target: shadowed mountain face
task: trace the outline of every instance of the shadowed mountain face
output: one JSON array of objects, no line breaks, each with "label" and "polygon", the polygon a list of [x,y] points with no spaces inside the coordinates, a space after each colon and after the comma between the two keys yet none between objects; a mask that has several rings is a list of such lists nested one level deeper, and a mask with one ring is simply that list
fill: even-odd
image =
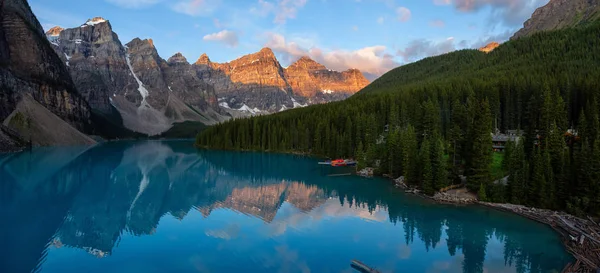
[{"label": "shadowed mountain face", "polygon": [[350,259],[359,258],[386,272],[393,272],[400,268],[408,272],[446,271],[453,272],[547,272],[560,269],[569,259],[557,236],[548,228],[519,217],[479,207],[459,207],[439,205],[402,193],[383,180],[367,180],[355,177],[330,177],[331,173],[344,173],[348,170],[319,167],[315,159],[287,155],[206,151],[196,151],[190,142],[119,142],[100,145],[93,148],[48,148],[0,157],[0,177],[4,178],[0,191],[0,215],[5,220],[0,227],[0,236],[6,253],[0,253],[0,267],[11,272],[103,272],[116,267],[136,272],[159,268],[176,269],[180,272],[239,272],[251,267],[256,272],[340,272],[348,269]]},{"label": "shadowed mountain face", "polygon": [[219,113],[216,95],[212,87],[200,80],[187,62],[172,60],[168,62],[159,56],[151,40],[134,39],[124,47],[108,21],[100,17],[89,20],[79,27],[61,30],[54,28],[46,33],[56,52],[68,68],[80,93],[87,99],[93,109],[109,116],[116,114],[121,116],[123,125],[128,129],[150,135],[156,135],[169,129],[175,122],[194,121],[210,124],[228,119]]},{"label": "shadowed mountain face", "polygon": [[[91,120],[91,110],[85,100],[79,95],[67,70],[53,51],[43,32],[42,27],[33,14],[26,0],[3,0],[0,8],[0,122],[21,134],[32,133],[27,129],[32,128],[47,127],[65,130],[64,138],[73,140],[69,144],[81,144],[89,142],[85,137],[73,136],[78,130],[88,133],[92,133]],[[39,124],[39,120],[32,118],[42,113],[53,121],[49,124]],[[48,128],[41,128],[35,135],[42,136],[49,132]],[[0,147],[4,142],[5,135],[0,132]],[[32,98],[25,101],[24,98]],[[1,146],[0,151],[4,150]]]},{"label": "shadowed mountain face", "polygon": [[596,21],[600,19],[600,3],[596,0],[551,0],[548,4],[537,9],[529,20],[525,22],[524,27],[516,33],[511,39],[516,39],[522,37],[529,36],[539,32],[557,30],[572,27],[582,26]]}]

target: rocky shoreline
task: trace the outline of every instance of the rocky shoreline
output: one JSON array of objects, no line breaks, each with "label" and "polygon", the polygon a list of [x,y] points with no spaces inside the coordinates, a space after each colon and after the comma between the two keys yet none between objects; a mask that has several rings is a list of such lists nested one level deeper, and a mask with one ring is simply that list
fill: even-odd
[{"label": "rocky shoreline", "polygon": [[503,211],[517,214],[527,218],[547,225],[554,229],[560,236],[567,251],[572,254],[576,261],[567,265],[562,272],[565,273],[596,273],[600,272],[600,224],[596,222],[591,218],[585,219],[574,216],[563,212],[525,207],[520,205],[508,204],[491,203],[479,201],[475,195],[462,188],[453,189],[446,191],[438,192],[433,196],[428,196],[421,193],[416,187],[410,187],[404,183],[403,177],[393,180],[395,187],[405,189],[405,193],[414,194],[439,203],[464,205],[471,204],[476,204]]}]

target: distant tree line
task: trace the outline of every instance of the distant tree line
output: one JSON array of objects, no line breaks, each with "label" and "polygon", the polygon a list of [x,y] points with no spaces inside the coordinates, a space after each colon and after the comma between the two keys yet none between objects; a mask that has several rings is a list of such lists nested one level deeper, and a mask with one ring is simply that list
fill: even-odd
[{"label": "distant tree line", "polygon": [[[600,210],[600,65],[600,25],[543,33],[506,43],[489,54],[469,49],[427,59],[392,70],[356,95],[345,101],[292,110],[273,115],[233,120],[205,129],[197,138],[197,146],[206,148],[306,153],[333,158],[349,157],[358,159],[360,167],[375,167],[377,173],[405,177],[407,184],[418,186],[429,195],[448,185],[459,183],[459,174],[467,175],[467,187],[484,199],[496,202],[508,202],[544,208],[561,209],[578,214],[588,213],[597,215]],[[492,183],[499,178],[492,175],[493,162],[492,133],[496,128],[502,131],[519,130],[525,134],[518,142],[508,144],[501,167],[508,176],[507,183]]]}]

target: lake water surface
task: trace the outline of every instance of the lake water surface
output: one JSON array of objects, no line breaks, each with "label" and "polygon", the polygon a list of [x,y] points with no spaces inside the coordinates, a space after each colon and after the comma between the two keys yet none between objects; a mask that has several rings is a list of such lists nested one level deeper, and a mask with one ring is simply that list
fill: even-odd
[{"label": "lake water surface", "polygon": [[384,272],[559,272],[572,258],[565,250],[556,234],[548,227],[514,215],[476,206],[461,207],[437,204],[405,194],[382,179],[365,179],[353,176],[328,176],[349,171],[320,166],[314,158],[287,155],[195,150],[190,141],[109,143],[90,148],[66,147],[37,149],[31,152],[0,156],[0,272],[354,272],[350,265],[351,259],[357,259]]}]

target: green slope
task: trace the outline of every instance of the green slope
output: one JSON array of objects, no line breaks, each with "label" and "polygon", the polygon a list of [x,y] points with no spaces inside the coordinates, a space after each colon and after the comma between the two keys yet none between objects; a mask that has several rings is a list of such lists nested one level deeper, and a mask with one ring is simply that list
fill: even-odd
[{"label": "green slope", "polygon": [[507,42],[488,54],[475,50],[464,50],[426,59],[394,69],[384,75],[362,90],[360,93],[396,91],[400,88],[418,85],[438,83],[444,81],[482,79],[480,80],[498,79],[502,76],[515,76],[521,73],[568,74],[550,70],[562,68],[587,70],[593,67],[584,67],[588,65],[595,65],[598,61],[598,34],[599,28],[597,23],[588,28],[576,29],[537,34],[530,37]]}]

